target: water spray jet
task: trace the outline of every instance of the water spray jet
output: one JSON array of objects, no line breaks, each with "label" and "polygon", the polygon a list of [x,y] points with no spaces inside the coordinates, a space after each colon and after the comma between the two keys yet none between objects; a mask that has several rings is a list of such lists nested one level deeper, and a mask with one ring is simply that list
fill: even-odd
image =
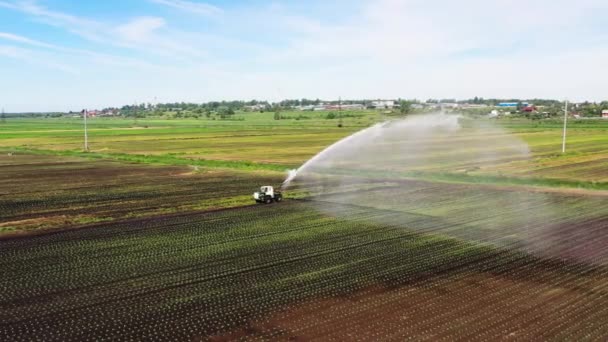
[{"label": "water spray jet", "polygon": [[354,207],[369,221],[399,227],[422,234],[437,234],[470,242],[488,244],[502,248],[514,249],[549,258],[576,258],[582,262],[598,262],[582,258],[580,253],[573,253],[576,242],[563,238],[562,226],[575,223],[571,207],[564,204],[563,196],[554,192],[531,191],[530,187],[500,184],[503,170],[517,172],[516,164],[531,162],[530,148],[523,140],[486,119],[474,119],[459,115],[439,113],[426,115],[416,115],[403,119],[379,123],[355,133],[333,144],[287,175],[283,188],[295,187],[306,192],[312,206],[329,215],[344,219],[351,219],[341,208]]}]

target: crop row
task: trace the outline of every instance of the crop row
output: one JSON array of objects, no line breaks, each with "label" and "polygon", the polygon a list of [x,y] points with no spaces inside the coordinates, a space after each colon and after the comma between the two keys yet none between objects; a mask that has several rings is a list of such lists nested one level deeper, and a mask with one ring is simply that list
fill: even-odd
[{"label": "crop row", "polygon": [[[227,334],[252,324],[263,328],[248,330],[247,335],[268,337],[344,333],[362,324],[363,317],[368,317],[368,332],[398,338],[436,326],[435,332],[448,339],[457,337],[457,327],[479,327],[467,333],[492,336],[497,327],[518,315],[534,318],[545,311],[521,308],[534,299],[564,316],[567,324],[550,331],[569,337],[582,336],[582,325],[573,318],[575,313],[599,323],[605,313],[584,311],[603,302],[607,273],[597,265],[539,258],[526,253],[445,237],[440,230],[415,231],[410,225],[423,223],[425,216],[418,215],[415,220],[398,212],[324,203],[325,211],[319,211],[313,202],[292,202],[273,206],[259,206],[226,211],[110,223],[87,229],[0,242],[0,267],[5,271],[0,282],[0,339],[21,340],[33,339],[66,341],[108,339],[186,339]],[[382,325],[386,310],[409,317],[409,321],[398,326]],[[326,312],[332,315],[305,315],[293,318],[285,310],[300,306]],[[448,310],[438,311],[437,292],[446,298],[455,304]],[[272,314],[291,320],[290,328],[281,328],[271,323]],[[573,295],[541,298],[557,288],[569,290]],[[361,305],[346,305],[343,299],[355,295],[361,298]],[[501,279],[507,286],[499,286],[488,292],[485,286]],[[323,303],[328,300],[338,300],[337,313]],[[607,332],[599,328],[591,336],[600,336]],[[529,328],[530,337],[543,332]],[[379,296],[374,292],[377,286],[385,288]],[[586,228],[599,230],[598,222]]]},{"label": "crop row", "polygon": [[187,167],[149,167],[100,161],[86,163],[66,158],[58,158],[50,161],[43,158],[38,161],[37,156],[17,155],[12,163],[0,164],[0,223],[7,223],[11,229],[23,230],[75,225],[102,220],[142,217],[175,212],[196,210],[209,207],[215,208],[243,204],[259,184],[275,184],[282,175],[245,174],[231,171],[219,171],[207,172],[203,169],[197,170]]}]

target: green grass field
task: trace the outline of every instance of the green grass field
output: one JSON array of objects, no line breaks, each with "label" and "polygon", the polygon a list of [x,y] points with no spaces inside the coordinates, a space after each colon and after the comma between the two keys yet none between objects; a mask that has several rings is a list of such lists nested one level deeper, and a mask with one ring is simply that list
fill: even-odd
[{"label": "green grass field", "polygon": [[[362,118],[344,118],[344,128],[337,128],[338,120],[330,120],[322,118],[324,114],[312,113],[317,118],[306,120],[273,120],[272,113],[248,113],[242,115],[247,120],[241,121],[211,120],[207,119],[159,120],[132,120],[113,118],[98,118],[89,120],[90,147],[92,152],[155,155],[175,154],[190,159],[232,160],[279,164],[295,166],[311,157],[320,150],[343,137],[368,125],[374,118],[374,114],[361,114]],[[6,123],[2,128],[0,139],[0,147],[21,147],[31,149],[54,150],[83,150],[83,130],[82,119],[16,119]]]},{"label": "green grass field", "polygon": [[[157,164],[174,165],[193,165],[226,168],[260,169],[280,171],[297,167],[329,145],[375,122],[385,119],[376,112],[357,112],[344,119],[342,128],[337,127],[338,120],[325,119],[326,113],[304,113],[311,119],[297,120],[293,119],[273,120],[272,113],[244,113],[235,115],[241,120],[180,119],[166,120],[138,120],[115,118],[97,118],[89,120],[90,157]],[[496,123],[525,141],[530,147],[532,159],[524,161],[489,165],[473,175],[506,176],[520,178],[571,181],[576,188],[584,183],[608,183],[608,142],[608,121],[573,121],[568,132],[568,152],[561,155],[561,125],[559,121],[532,121],[521,119],[501,119]],[[65,119],[10,119],[0,129],[0,149],[7,151],[38,151],[38,153],[79,155],[83,147],[83,130],[81,118]],[[284,113],[288,117],[296,117],[302,113]]]}]

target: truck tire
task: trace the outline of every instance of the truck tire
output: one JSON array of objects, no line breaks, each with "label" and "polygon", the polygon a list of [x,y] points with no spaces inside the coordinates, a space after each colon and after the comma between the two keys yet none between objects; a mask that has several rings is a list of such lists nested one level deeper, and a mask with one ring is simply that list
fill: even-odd
[{"label": "truck tire", "polygon": [[266,197],[264,202],[267,204],[273,203],[272,202],[272,198],[270,197]]},{"label": "truck tire", "polygon": [[276,202],[280,202],[282,201],[282,197],[281,195],[277,195],[275,199]]}]

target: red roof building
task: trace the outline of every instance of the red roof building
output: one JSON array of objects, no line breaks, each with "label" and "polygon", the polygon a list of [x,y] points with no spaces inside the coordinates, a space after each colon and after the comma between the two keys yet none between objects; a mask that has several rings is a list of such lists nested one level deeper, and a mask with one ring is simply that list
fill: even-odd
[{"label": "red roof building", "polygon": [[533,112],[537,111],[537,108],[534,106],[527,106],[523,108],[522,111],[527,112]]}]

